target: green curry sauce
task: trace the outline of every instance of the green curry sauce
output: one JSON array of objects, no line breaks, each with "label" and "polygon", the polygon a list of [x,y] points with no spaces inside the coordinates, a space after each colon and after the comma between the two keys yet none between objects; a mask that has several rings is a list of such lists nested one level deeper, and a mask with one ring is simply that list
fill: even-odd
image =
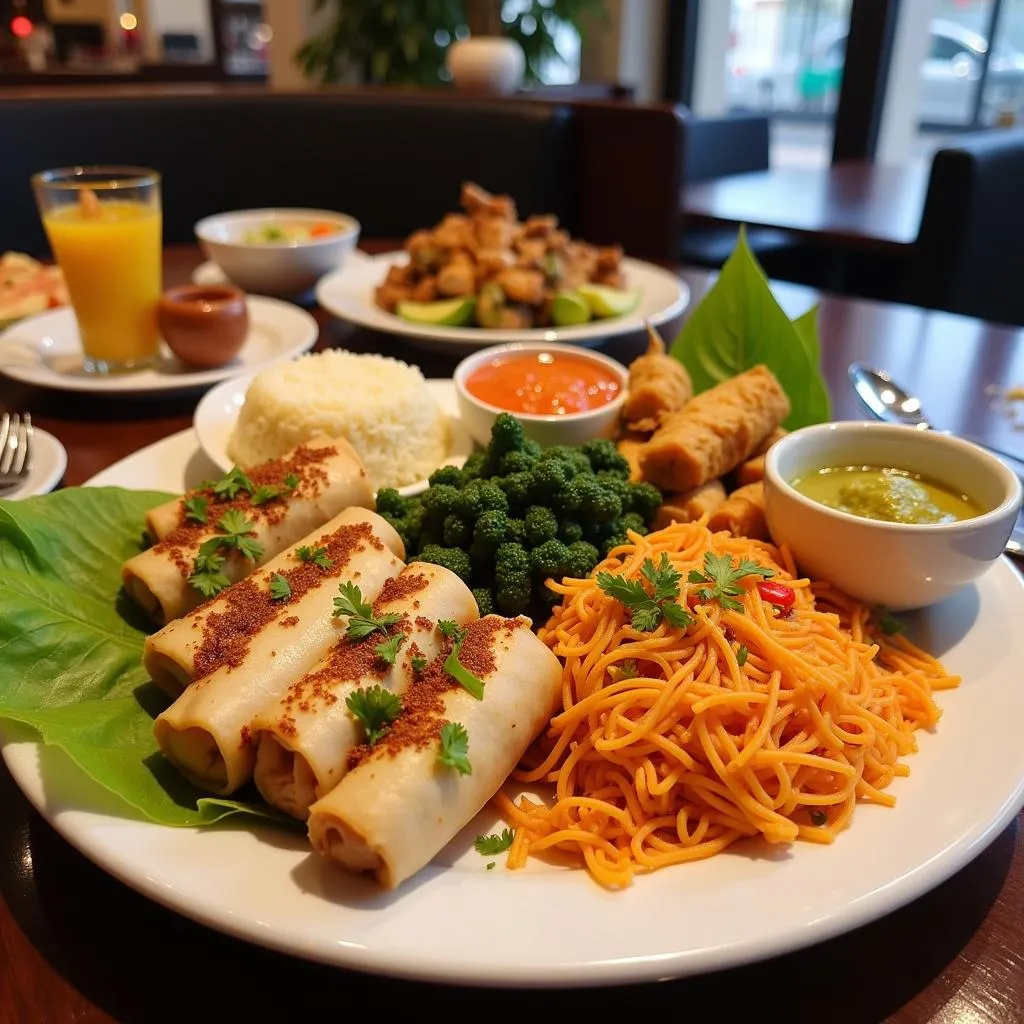
[{"label": "green curry sauce", "polygon": [[939,524],[969,519],[981,515],[983,510],[969,497],[942,484],[899,469],[864,466],[844,466],[823,469],[791,481],[791,485],[804,496],[832,508],[865,518],[905,524]]}]

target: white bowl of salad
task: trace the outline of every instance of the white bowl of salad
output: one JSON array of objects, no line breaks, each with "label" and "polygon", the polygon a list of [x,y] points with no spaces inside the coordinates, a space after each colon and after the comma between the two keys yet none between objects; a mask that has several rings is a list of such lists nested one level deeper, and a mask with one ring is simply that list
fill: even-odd
[{"label": "white bowl of salad", "polygon": [[352,216],[332,211],[302,208],[266,208],[221,213],[204,218],[195,225],[195,234],[207,257],[216,263],[231,282],[247,292],[268,295],[298,295],[310,290],[323,275],[340,267],[358,242],[361,226]]}]

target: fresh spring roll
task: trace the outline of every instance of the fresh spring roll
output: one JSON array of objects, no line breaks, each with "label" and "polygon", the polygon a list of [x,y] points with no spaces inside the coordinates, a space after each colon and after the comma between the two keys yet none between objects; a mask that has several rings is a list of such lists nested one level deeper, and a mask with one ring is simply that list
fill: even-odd
[{"label": "fresh spring roll", "polygon": [[[198,786],[222,795],[230,794],[251,778],[255,757],[249,725],[261,708],[281,697],[292,681],[312,668],[343,635],[348,619],[334,615],[340,583],[356,583],[365,601],[373,602],[388,579],[396,575],[404,565],[384,541],[386,530],[375,513],[351,508],[334,519],[334,533],[315,537],[312,542],[325,548],[331,566],[325,569],[290,552],[274,563],[275,579],[261,574],[229,587],[220,609],[207,606],[194,659],[197,678],[156,720],[153,733],[166,757]],[[291,591],[279,597],[273,583],[283,577]]]},{"label": "fresh spring roll", "polygon": [[[238,581],[348,507],[374,508],[373,492],[361,460],[346,440],[322,437],[301,445],[286,455],[248,470],[248,482],[252,485],[218,497],[209,485],[150,511],[147,517],[147,531],[161,539],[152,547],[124,562],[122,577],[126,591],[160,626],[200,605],[207,597],[189,581],[202,545],[225,533],[217,525],[226,512],[239,513],[254,526],[250,535],[258,547],[255,559],[229,547],[219,553],[225,558],[221,570],[230,582]],[[166,528],[173,515],[173,527]]]},{"label": "fresh spring roll", "polygon": [[[322,583],[336,596],[336,583],[362,571],[364,562],[374,570],[373,579],[379,579],[373,598],[386,577],[397,574],[405,549],[396,531],[376,513],[355,506],[341,513],[317,530],[278,555],[250,577],[231,586],[193,612],[175,620],[145,639],[143,664],[155,683],[175,698],[195,679],[211,674],[223,665],[238,664],[238,650],[248,650],[250,634],[279,619],[293,619],[296,600]],[[272,576],[279,573],[296,579],[290,600],[269,602],[266,597]],[[298,553],[301,547],[308,555],[325,547],[325,556],[315,561],[303,562]],[[392,571],[381,574],[385,566],[396,565]],[[333,604],[327,599],[328,616]]]},{"label": "fresh spring roll", "polygon": [[398,614],[402,618],[389,630],[392,636],[401,633],[405,637],[391,666],[375,652],[384,637],[380,631],[355,642],[341,640],[311,671],[291,684],[282,698],[260,712],[249,727],[257,752],[253,779],[267,803],[304,821],[311,803],[331,790],[347,771],[349,754],[363,741],[363,727],[348,708],[345,700],[357,688],[381,685],[401,696],[418,676],[412,663],[418,659],[434,660],[444,641],[437,627],[438,620],[451,620],[462,626],[478,617],[477,605],[468,586],[448,569],[424,562],[412,562],[393,579],[386,581],[374,604],[374,615]]},{"label": "fresh spring roll", "polygon": [[[371,871],[382,886],[392,889],[426,865],[475,815],[500,787],[537,734],[546,725],[558,701],[562,671],[557,657],[532,633],[528,618],[506,619],[491,615],[470,624],[459,657],[459,663],[485,682],[483,700],[478,700],[443,671],[444,651],[405,694],[403,711],[374,747],[361,746],[351,755],[350,770],[333,790],[310,807],[309,836],[315,849],[354,871]],[[468,733],[469,775],[439,761],[441,730],[446,723],[459,723]]]}]

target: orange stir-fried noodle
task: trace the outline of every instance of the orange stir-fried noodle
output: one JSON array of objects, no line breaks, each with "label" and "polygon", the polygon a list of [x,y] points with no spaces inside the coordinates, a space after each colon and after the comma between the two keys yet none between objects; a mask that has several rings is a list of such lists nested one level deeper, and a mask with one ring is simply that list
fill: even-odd
[{"label": "orange stir-fried noodle", "polygon": [[[564,597],[539,635],[564,663],[562,708],[513,778],[523,782],[552,782],[556,788],[553,805],[498,797],[500,809],[516,830],[508,866],[522,866],[530,854],[546,851],[585,865],[596,881],[613,888],[628,885],[634,873],[711,856],[747,836],[785,843],[799,838],[827,844],[850,823],[858,799],[891,806],[895,799],[884,791],[894,777],[909,774],[900,758],[916,750],[915,729],[933,726],[940,716],[931,691],[959,684],[938,662],[901,636],[885,636],[866,608],[827,585],[798,578],[787,551],[762,542],[711,533],[702,522],[676,525],[615,548],[589,579],[550,584]],[[594,577],[603,570],[640,580],[644,560],[659,561],[664,551],[680,575],[680,598],[695,620],[685,631],[663,622],[649,633],[633,629],[628,608],[601,590]],[[772,582],[785,582],[796,594],[788,613],[761,598],[755,576],[743,579],[742,611],[726,609],[713,599],[699,603],[689,572],[702,570],[705,552],[750,559],[773,570]]]}]

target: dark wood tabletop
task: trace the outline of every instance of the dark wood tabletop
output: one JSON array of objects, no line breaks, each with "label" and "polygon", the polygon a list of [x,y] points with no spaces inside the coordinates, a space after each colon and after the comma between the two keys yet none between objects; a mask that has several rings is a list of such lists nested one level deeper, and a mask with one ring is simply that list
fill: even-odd
[{"label": "dark wood tabletop", "polygon": [[920,162],[892,167],[863,161],[847,161],[824,168],[784,167],[730,176],[686,186],[683,193],[684,218],[695,224],[743,224],[784,230],[825,245],[898,254],[917,239],[927,186],[929,166]]},{"label": "dark wood tabletop", "polygon": [[[597,991],[493,991],[448,988],[365,976],[291,958],[218,934],[151,903],[96,868],[55,833],[28,803],[0,765],[0,1024],[218,1021],[332,1019],[351,1012],[480,1018],[502,1005],[516,1016],[640,1013],[713,1013],[715,1021],[813,1022],[817,1024],[962,1024],[1008,1024],[1024,1020],[1024,854],[1019,819],[970,864],[937,889],[882,919],[838,939],[773,960],[695,979]],[[936,424],[1024,454],[1024,434],[1017,434],[986,389],[1024,384],[1024,333],[943,314],[816,295],[803,288],[779,285],[775,292],[792,315],[820,299],[824,365],[838,418],[861,415],[844,377],[851,359],[864,359],[887,368],[921,395]],[[68,485],[77,484],[141,446],[189,426],[197,395],[117,400],[48,393],[0,381],[0,406],[28,410],[69,449]],[[317,310],[322,344],[383,352],[418,362],[429,376],[449,375],[457,358],[428,352],[334,322]],[[168,251],[167,283],[181,283],[200,260],[196,249]],[[640,338],[609,343],[606,350],[626,360],[643,347]],[[682,272],[698,299],[712,281],[705,272]],[[686,920],[686,887],[681,875],[678,907],[666,909]]]}]

